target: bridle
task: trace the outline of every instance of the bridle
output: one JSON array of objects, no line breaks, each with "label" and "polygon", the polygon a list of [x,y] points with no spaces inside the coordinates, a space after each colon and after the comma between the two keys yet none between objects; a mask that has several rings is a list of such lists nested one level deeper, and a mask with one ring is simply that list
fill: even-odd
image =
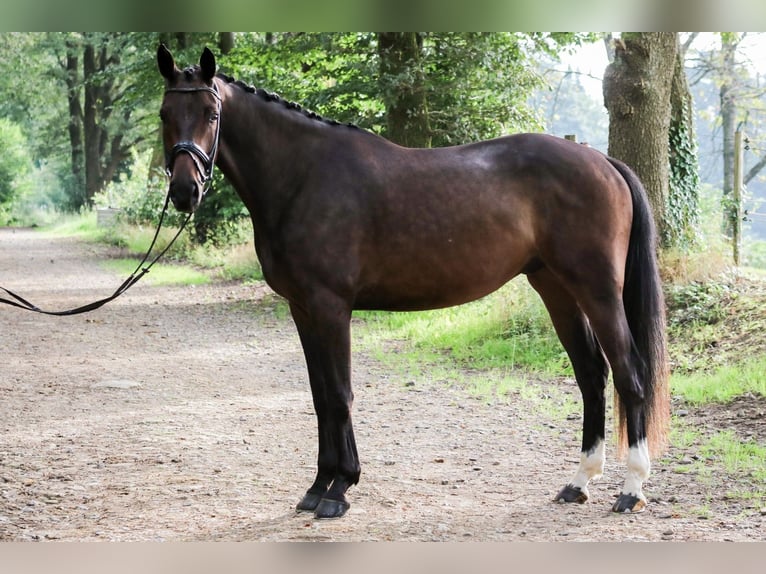
[{"label": "bridle", "polygon": [[165,172],[171,178],[175,161],[180,153],[184,152],[189,154],[194,162],[202,181],[202,197],[206,194],[211,184],[219,142],[221,118],[221,97],[214,82],[212,87],[203,86],[199,87],[167,88],[164,93],[187,93],[206,92],[210,93],[215,97],[217,104],[217,116],[214,140],[210,152],[206,153],[195,141],[182,141],[175,144],[170,151],[165,153]]},{"label": "bridle", "polygon": [[[25,310],[47,315],[62,316],[74,315],[92,311],[117,298],[141,279],[151,268],[169,249],[184,229],[191,217],[192,213],[187,216],[170,242],[144,267],[151,254],[160,232],[168,207],[170,197],[168,193],[151,245],[133,273],[109,296],[99,300],[76,308],[60,311],[43,310],[19,295],[1,286],[0,290],[12,298],[0,297],[0,303],[20,308]],[[210,152],[206,153],[199,145],[192,141],[183,141],[176,143],[165,155],[167,177],[172,175],[173,166],[178,155],[184,152],[191,156],[202,180],[202,198],[209,191],[212,181],[214,166],[218,148],[220,130],[221,98],[214,83],[212,87],[167,88],[166,92],[180,92],[184,93],[203,92],[209,92],[215,96],[217,103],[217,117],[214,141]]]}]

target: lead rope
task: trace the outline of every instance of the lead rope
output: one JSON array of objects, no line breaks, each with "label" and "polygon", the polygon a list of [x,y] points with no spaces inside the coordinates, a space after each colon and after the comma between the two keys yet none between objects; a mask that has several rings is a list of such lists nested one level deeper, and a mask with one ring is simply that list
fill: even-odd
[{"label": "lead rope", "polygon": [[61,316],[80,314],[94,310],[119,297],[149,272],[151,268],[169,249],[184,230],[192,215],[191,213],[187,216],[172,239],[164,249],[150,261],[146,267],[142,267],[149,258],[160,233],[169,204],[169,193],[166,197],[157,228],[148,250],[134,271],[110,296],[76,308],[62,311],[49,311],[41,309],[24,298],[1,286],[0,289],[14,299],[0,298],[0,302],[26,310],[46,315]]}]

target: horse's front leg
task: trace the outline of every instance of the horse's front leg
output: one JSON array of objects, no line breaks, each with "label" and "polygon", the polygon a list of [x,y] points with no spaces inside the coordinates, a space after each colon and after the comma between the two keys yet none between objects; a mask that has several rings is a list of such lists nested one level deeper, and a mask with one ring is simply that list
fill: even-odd
[{"label": "horse's front leg", "polygon": [[359,481],[360,467],[351,420],[351,411],[353,399],[350,376],[350,308],[339,302],[324,301],[311,307],[291,303],[291,312],[299,333],[306,360],[318,426],[318,447],[317,474],[314,482],[297,506],[297,510],[314,512],[316,518],[337,518],[343,516],[350,506],[345,494],[348,488]]}]

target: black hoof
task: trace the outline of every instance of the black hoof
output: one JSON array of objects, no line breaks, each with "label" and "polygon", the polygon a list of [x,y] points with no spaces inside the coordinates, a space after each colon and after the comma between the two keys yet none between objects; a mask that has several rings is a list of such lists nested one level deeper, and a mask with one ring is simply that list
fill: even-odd
[{"label": "black hoof", "polygon": [[337,500],[326,498],[322,498],[315,510],[314,515],[316,519],[333,519],[342,517],[350,507],[350,504],[344,500]]},{"label": "black hoof", "polygon": [[570,503],[574,502],[582,504],[588,500],[588,495],[587,491],[584,491],[579,487],[574,486],[568,483],[556,496],[554,499],[555,502],[566,503]]},{"label": "black hoof", "polygon": [[646,502],[644,499],[628,494],[621,493],[612,508],[612,511],[618,513],[628,513],[633,514],[643,512],[646,508]]},{"label": "black hoof", "polygon": [[297,504],[296,509],[299,512],[314,512],[319,505],[322,499],[323,494],[313,493],[309,491],[305,495],[301,501]]}]

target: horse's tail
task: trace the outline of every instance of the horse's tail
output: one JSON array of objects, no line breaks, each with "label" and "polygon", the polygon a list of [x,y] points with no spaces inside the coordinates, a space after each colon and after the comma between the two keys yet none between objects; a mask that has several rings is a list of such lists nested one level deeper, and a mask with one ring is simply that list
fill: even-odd
[{"label": "horse's tail", "polygon": [[[641,359],[639,371],[644,386],[647,442],[652,456],[660,455],[666,449],[670,418],[669,372],[666,339],[665,306],[656,253],[657,244],[654,220],[645,189],[634,172],[620,161],[610,158],[611,163],[627,182],[631,193],[633,209],[633,217],[626,263],[623,301],[628,324],[633,338],[636,352]],[[615,392],[619,443],[619,450],[624,453],[627,443],[624,405]]]}]

